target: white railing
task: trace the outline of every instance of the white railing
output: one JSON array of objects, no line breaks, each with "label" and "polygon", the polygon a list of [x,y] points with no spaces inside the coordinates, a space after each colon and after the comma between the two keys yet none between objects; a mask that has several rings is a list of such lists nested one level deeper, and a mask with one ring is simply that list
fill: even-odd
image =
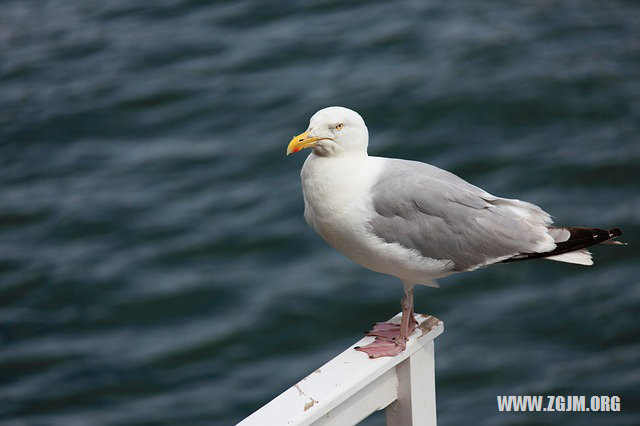
[{"label": "white railing", "polygon": [[[363,346],[373,341],[373,337],[365,337],[284,392],[238,424],[239,426],[289,425],[293,426],[312,425],[354,425],[376,411],[386,409],[387,426],[436,425],[435,373],[434,366],[434,339],[444,331],[443,322],[434,317],[417,314],[418,327],[410,337],[405,350],[396,356],[371,359],[364,353],[354,350],[354,346]],[[389,321],[400,323],[399,313]]]}]

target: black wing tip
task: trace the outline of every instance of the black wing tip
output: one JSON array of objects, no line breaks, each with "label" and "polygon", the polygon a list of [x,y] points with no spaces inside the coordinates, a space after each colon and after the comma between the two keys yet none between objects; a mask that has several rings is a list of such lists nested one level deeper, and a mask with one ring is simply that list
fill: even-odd
[{"label": "black wing tip", "polygon": [[596,228],[572,227],[562,227],[569,231],[571,235],[569,240],[557,243],[557,248],[549,252],[541,253],[522,253],[501,261],[504,263],[531,259],[548,257],[582,249],[593,245],[602,244],[627,245],[625,243],[614,241],[609,241],[623,235],[622,229],[617,227],[607,230]]},{"label": "black wing tip", "polygon": [[621,229],[617,227],[616,228],[612,228],[608,230],[609,236],[609,238],[614,238],[623,235],[623,233]]}]

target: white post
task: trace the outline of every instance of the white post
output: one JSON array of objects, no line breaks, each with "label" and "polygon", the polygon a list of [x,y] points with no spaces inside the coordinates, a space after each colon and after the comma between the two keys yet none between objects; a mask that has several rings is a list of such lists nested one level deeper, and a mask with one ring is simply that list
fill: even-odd
[{"label": "white post", "polygon": [[389,405],[386,409],[387,426],[401,426],[436,425],[435,371],[434,356],[434,341],[430,342],[396,367],[396,371],[398,383],[398,397],[396,401]]},{"label": "white post", "polygon": [[[365,337],[303,379],[241,422],[238,426],[295,425],[329,425],[336,426],[356,424],[377,410],[386,409],[388,425],[399,426],[436,425],[436,415],[434,359],[434,339],[444,331],[444,324],[435,317],[417,314],[418,327],[410,336],[405,350],[396,356],[370,359],[365,353],[353,350],[355,346],[365,346],[373,341],[374,337]],[[398,314],[389,321],[399,323],[402,314]]]}]

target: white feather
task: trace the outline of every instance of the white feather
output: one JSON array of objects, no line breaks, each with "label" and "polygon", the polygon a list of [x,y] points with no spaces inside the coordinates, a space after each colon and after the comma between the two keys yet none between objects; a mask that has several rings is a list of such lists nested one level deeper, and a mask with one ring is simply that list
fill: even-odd
[{"label": "white feather", "polygon": [[545,257],[545,259],[568,263],[578,264],[583,265],[589,266],[593,265],[592,255],[589,251],[584,249],[574,251],[554,256]]}]

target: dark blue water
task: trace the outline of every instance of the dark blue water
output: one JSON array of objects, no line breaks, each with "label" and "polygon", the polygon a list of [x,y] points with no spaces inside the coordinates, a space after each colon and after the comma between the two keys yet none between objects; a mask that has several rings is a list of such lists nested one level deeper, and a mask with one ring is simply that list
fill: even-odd
[{"label": "dark blue water", "polygon": [[[289,137],[305,129],[309,116],[322,107],[339,104],[360,111],[370,127],[372,154],[426,161],[452,171],[498,195],[522,198],[542,205],[561,224],[623,228],[628,246],[594,248],[596,265],[590,268],[542,261],[499,266],[442,280],[440,289],[418,288],[416,309],[443,319],[447,330],[436,342],[438,421],[444,425],[570,424],[640,425],[640,95],[640,5],[632,1],[498,2],[168,1],[7,0],[0,10],[0,423],[13,425],[234,424],[353,343],[370,324],[398,313],[401,287],[395,279],[366,271],[330,249],[305,225],[298,173],[305,154],[284,157]],[[498,413],[495,395],[619,395],[621,413]],[[377,414],[362,424],[383,425],[383,416]]]}]

